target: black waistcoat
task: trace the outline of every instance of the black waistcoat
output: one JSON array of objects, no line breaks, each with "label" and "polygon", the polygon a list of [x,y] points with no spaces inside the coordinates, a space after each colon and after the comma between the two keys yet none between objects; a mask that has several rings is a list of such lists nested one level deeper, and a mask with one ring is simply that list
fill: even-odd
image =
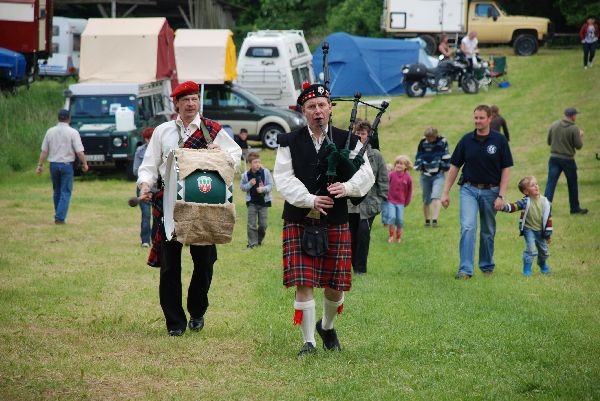
[{"label": "black waistcoat", "polygon": [[[282,146],[289,146],[295,176],[302,182],[311,194],[327,196],[327,159],[328,153],[325,149],[328,142],[324,141],[318,153],[316,151],[307,127],[278,136],[278,143]],[[326,220],[330,224],[342,224],[348,222],[347,197],[335,199],[333,208],[327,210]],[[299,222],[310,212],[311,208],[301,208],[291,205],[286,201],[284,205],[283,219],[294,222]],[[337,128],[333,127],[333,141],[339,149],[343,149],[347,138],[347,132]],[[357,136],[351,135],[350,150],[355,148],[358,140]]]}]

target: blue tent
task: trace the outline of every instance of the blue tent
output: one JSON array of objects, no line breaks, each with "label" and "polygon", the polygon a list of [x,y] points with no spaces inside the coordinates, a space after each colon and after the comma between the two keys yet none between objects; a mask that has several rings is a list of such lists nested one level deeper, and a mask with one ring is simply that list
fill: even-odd
[{"label": "blue tent", "polygon": [[[359,90],[363,96],[396,95],[404,93],[404,89],[401,83],[401,65],[420,62],[429,63],[419,41],[409,40],[372,38],[354,36],[341,32],[337,32],[328,36],[325,40],[329,45],[329,56],[330,86],[332,96],[341,97],[353,96]],[[313,65],[317,77],[323,70],[323,53],[321,44],[313,55]]]}]

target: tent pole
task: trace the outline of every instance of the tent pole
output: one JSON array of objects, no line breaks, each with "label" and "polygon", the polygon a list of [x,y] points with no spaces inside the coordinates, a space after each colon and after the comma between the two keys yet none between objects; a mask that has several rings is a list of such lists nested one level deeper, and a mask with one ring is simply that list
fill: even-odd
[{"label": "tent pole", "polygon": [[204,84],[201,84],[200,87],[200,114],[202,117],[203,113],[203,108],[204,90]]}]

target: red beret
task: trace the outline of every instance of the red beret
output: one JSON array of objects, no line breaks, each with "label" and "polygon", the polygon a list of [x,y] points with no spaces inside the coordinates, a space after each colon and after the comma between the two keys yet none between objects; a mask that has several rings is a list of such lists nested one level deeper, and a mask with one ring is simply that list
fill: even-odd
[{"label": "red beret", "polygon": [[306,101],[312,98],[321,97],[330,98],[330,91],[320,84],[313,84],[303,83],[303,90],[299,96],[297,100],[298,105],[302,106]]},{"label": "red beret", "polygon": [[199,85],[196,83],[192,81],[186,81],[186,82],[179,84],[172,92],[170,96],[177,99],[183,96],[191,94],[195,94],[199,93]]},{"label": "red beret", "polygon": [[150,139],[152,136],[154,129],[153,127],[148,127],[144,129],[142,133],[142,137],[145,139]]}]

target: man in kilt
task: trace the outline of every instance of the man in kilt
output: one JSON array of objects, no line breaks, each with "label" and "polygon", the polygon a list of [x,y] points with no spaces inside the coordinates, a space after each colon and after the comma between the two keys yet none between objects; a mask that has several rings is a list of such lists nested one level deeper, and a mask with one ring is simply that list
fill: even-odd
[{"label": "man in kilt", "polygon": [[[352,178],[345,182],[331,181],[326,174],[328,165],[327,158],[329,154],[326,135],[332,107],[329,92],[323,85],[314,84],[304,88],[298,100],[309,126],[278,136],[279,145],[274,168],[274,179],[278,190],[285,200],[283,215],[283,284],[288,287],[296,286],[294,324],[300,326],[305,343],[298,353],[299,357],[316,352],[315,327],[322,340],[326,350],[342,351],[333,322],[337,316],[343,310],[344,292],[351,289],[351,238],[348,222],[347,197],[361,197],[367,194],[374,182],[374,177],[367,158]],[[302,244],[302,237],[307,226],[319,226],[327,229],[328,249],[323,256],[309,256]],[[324,288],[323,318],[317,322],[313,288]],[[348,133],[332,126],[332,140],[338,149],[344,148]],[[362,146],[355,135],[350,137],[351,160]]]},{"label": "man in kilt", "polygon": [[[165,317],[167,329],[170,336],[182,336],[188,326],[193,331],[200,331],[204,326],[204,315],[209,305],[208,294],[212,279],[214,262],[218,259],[215,244],[206,244],[190,245],[190,251],[194,265],[194,269],[188,291],[187,308],[190,315],[189,323],[182,306],[181,255],[183,244],[174,240],[166,241],[162,210],[163,184],[161,177],[166,175],[166,162],[169,152],[175,148],[210,149],[222,149],[232,157],[236,168],[240,161],[241,149],[218,123],[201,117],[200,112],[199,85],[189,80],[176,87],[171,94],[178,116],[175,121],[166,122],[156,127],[149,143],[142,163],[138,171],[138,184],[141,200],[153,200],[153,215],[158,224],[148,262],[149,266],[160,267],[160,280],[159,289],[160,303]],[[152,197],[150,190],[156,182],[160,191]],[[212,143],[208,144],[205,136],[210,136]]]}]

